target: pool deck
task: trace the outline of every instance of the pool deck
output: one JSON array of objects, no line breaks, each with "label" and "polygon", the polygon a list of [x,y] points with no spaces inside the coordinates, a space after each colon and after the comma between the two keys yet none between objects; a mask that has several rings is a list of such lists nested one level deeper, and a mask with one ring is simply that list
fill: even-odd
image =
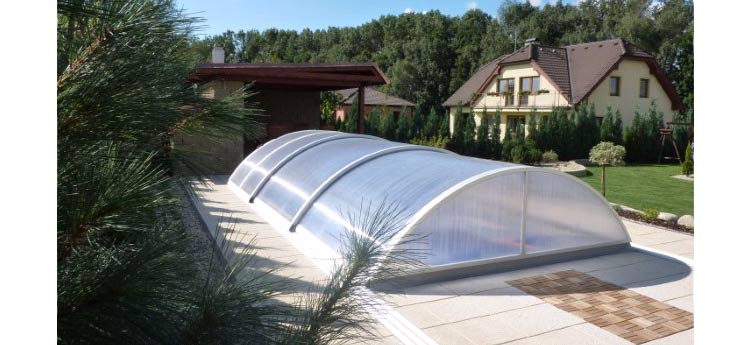
[{"label": "pool deck", "polygon": [[[517,287],[517,279],[573,270],[607,283],[666,307],[672,306],[689,313],[691,328],[693,307],[693,236],[624,220],[633,242],[642,249],[653,249],[654,253],[633,250],[621,253],[494,274],[383,291],[381,296],[389,306],[390,320],[376,327],[377,338],[365,342],[379,344],[570,344],[693,344],[693,328],[650,341],[638,341],[624,333],[619,336],[599,322],[589,322],[574,312],[564,310],[546,298],[527,293]],[[228,176],[215,176],[193,185],[194,195],[192,201],[208,230],[219,229],[223,237],[240,245],[253,239],[259,266],[276,269],[275,274],[288,280],[288,290],[282,299],[295,299],[325,279],[326,275],[314,258],[304,254],[295,233],[278,231],[249,204],[230,191],[226,184]],[[644,331],[648,335],[655,332]]]}]

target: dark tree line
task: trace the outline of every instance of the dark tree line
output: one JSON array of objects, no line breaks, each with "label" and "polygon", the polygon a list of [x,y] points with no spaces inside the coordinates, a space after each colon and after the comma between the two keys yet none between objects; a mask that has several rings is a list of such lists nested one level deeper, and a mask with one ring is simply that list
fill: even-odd
[{"label": "dark tree line", "polygon": [[527,2],[506,0],[499,7],[496,18],[479,10],[468,11],[461,17],[446,16],[437,11],[384,16],[356,27],[333,27],[323,30],[304,30],[300,31],[272,29],[261,32],[251,29],[225,33],[194,41],[193,48],[207,61],[214,44],[225,47],[229,62],[375,62],[387,73],[392,83],[386,87],[389,93],[418,103],[422,113],[427,114],[433,107],[442,113],[441,103],[466,81],[479,66],[495,58],[514,50],[514,32],[519,47],[524,39],[534,37],[545,44],[562,45],[620,37],[633,43],[655,55],[670,77],[688,109],[692,108],[693,98],[693,2],[684,0],[651,1],[647,0],[585,0],[576,5],[568,5],[561,2],[536,8]]}]

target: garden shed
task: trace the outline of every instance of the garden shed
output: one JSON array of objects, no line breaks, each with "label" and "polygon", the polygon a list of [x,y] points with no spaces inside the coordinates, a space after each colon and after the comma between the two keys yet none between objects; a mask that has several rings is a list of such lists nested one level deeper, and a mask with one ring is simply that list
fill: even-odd
[{"label": "garden shed", "polygon": [[599,255],[629,246],[630,238],[621,221],[611,207],[596,191],[576,178],[548,169],[461,156],[442,149],[393,142],[367,135],[315,130],[292,132],[270,141],[247,156],[230,177],[229,186],[248,202],[263,203],[291,231],[303,229],[335,251],[341,248],[347,231],[358,231],[346,216],[357,212],[363,203],[396,202],[400,207],[405,220],[388,247],[397,248],[406,237],[416,236],[423,240],[405,244],[428,254],[421,260],[425,267],[419,273],[429,279],[447,275],[472,275],[537,263]]},{"label": "garden shed", "polygon": [[261,110],[262,115],[253,119],[263,125],[260,138],[247,138],[242,135],[224,135],[221,139],[198,134],[179,133],[172,139],[175,150],[181,151],[185,161],[209,174],[226,174],[231,172],[243,158],[260,144],[288,133],[295,131],[320,128],[321,92],[348,89],[356,90],[359,96],[358,131],[364,133],[364,88],[388,84],[388,79],[376,64],[372,63],[226,63],[223,48],[215,47],[212,56],[212,63],[199,64],[188,80],[201,86],[202,97],[220,99],[248,86],[254,95],[246,98],[246,104],[252,103]]}]

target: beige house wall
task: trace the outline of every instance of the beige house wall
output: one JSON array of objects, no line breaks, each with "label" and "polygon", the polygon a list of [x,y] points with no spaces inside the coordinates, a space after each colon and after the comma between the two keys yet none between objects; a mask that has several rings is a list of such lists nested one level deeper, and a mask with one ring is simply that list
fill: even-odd
[{"label": "beige house wall", "polygon": [[[670,99],[654,75],[650,74],[648,65],[643,61],[625,59],[619,64],[618,68],[605,77],[601,82],[584,101],[595,105],[597,116],[604,116],[607,105],[620,110],[623,117],[623,127],[630,126],[636,110],[645,113],[649,108],[652,100],[654,100],[657,110],[663,113],[665,122],[672,121],[674,113]],[[507,128],[509,116],[525,116],[525,123],[529,124],[531,111],[530,107],[503,106],[502,95],[492,96],[486,93],[490,92],[496,92],[499,79],[514,78],[516,91],[514,104],[518,106],[518,101],[521,77],[540,76],[540,89],[547,89],[551,93],[533,96],[529,96],[529,104],[536,97],[536,107],[537,120],[546,115],[550,114],[554,106],[569,106],[568,102],[561,96],[559,92],[544,76],[539,74],[529,63],[503,67],[500,76],[496,77],[478,99],[473,107],[461,107],[464,114],[474,110],[476,124],[480,125],[482,111],[486,108],[489,115],[500,113],[501,117],[500,129],[503,137]],[[620,96],[609,96],[609,79],[612,75],[620,77]],[[643,98],[639,97],[640,79],[649,79],[649,98]],[[455,118],[459,107],[449,107],[450,131],[453,134]]]},{"label": "beige house wall", "polygon": [[[607,106],[620,110],[623,118],[623,128],[631,125],[636,109],[643,115],[649,108],[652,100],[655,101],[657,111],[661,111],[664,115],[664,122],[671,122],[674,115],[671,100],[654,75],[650,74],[648,65],[642,61],[626,59],[620,62],[619,66],[603,79],[587,98],[586,102],[595,105],[597,115],[604,114]],[[620,96],[610,96],[610,80],[612,76],[620,77]],[[639,97],[640,79],[649,79],[649,98],[643,98]]]},{"label": "beige house wall", "polygon": [[[500,74],[494,78],[487,88],[478,99],[474,107],[481,109],[485,108],[492,109],[509,108],[505,111],[525,112],[531,107],[544,108],[569,106],[569,104],[565,98],[560,92],[549,80],[534,69],[532,65],[527,63],[502,67]],[[529,106],[519,106],[520,77],[540,77],[540,90],[546,90],[550,92],[536,95],[529,95]],[[500,79],[508,79],[510,78],[514,79],[515,87],[514,102],[514,106],[504,106],[503,99],[504,95],[489,95],[487,94],[497,92]]]},{"label": "beige house wall", "polygon": [[[486,89],[478,98],[473,107],[462,107],[463,112],[467,113],[473,110],[477,126],[481,125],[481,114],[486,109],[490,118],[500,113],[501,118],[500,122],[501,138],[508,127],[509,117],[520,116],[525,117],[525,123],[529,122],[532,108],[536,108],[537,116],[542,116],[550,113],[554,107],[566,107],[570,105],[560,92],[549,80],[534,69],[532,65],[527,63],[502,67],[499,75],[492,80]],[[536,95],[529,95],[529,106],[519,106],[520,77],[540,77],[540,90],[546,90],[550,92]],[[513,77],[515,85],[514,101],[512,106],[505,106],[503,95],[488,95],[497,91],[500,79],[507,79]],[[453,133],[455,118],[458,107],[449,107],[450,119],[450,132]]]}]

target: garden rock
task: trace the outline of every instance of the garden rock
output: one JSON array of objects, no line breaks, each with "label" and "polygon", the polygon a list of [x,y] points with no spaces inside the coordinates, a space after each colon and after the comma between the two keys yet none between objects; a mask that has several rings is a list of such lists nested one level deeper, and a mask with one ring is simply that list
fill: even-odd
[{"label": "garden rock", "polygon": [[691,215],[683,215],[677,220],[677,224],[680,225],[687,227],[687,228],[694,229],[694,217]]},{"label": "garden rock", "polygon": [[665,221],[672,222],[672,223],[677,222],[679,217],[677,215],[665,212],[660,212],[657,217],[657,218]]}]

